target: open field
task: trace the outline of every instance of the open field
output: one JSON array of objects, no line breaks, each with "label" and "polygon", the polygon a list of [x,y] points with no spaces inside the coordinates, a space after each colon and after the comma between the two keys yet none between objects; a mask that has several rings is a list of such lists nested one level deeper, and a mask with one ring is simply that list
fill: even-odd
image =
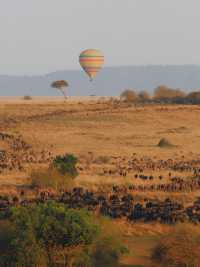
[{"label": "open field", "polygon": [[[80,175],[76,178],[76,185],[84,187],[95,192],[110,192],[116,184],[119,189],[132,186],[131,193],[137,201],[145,202],[145,198],[163,200],[168,197],[182,203],[186,206],[190,205],[200,194],[199,184],[190,184],[191,177],[199,175],[200,163],[200,106],[165,105],[165,106],[154,105],[134,107],[116,103],[106,98],[72,98],[65,102],[60,98],[35,98],[31,100],[4,98],[0,99],[0,148],[1,152],[0,165],[0,194],[10,194],[14,195],[30,183],[29,177],[32,170],[48,166],[52,158],[60,154],[71,153],[77,156],[79,160],[78,166]],[[137,249],[123,260],[123,264],[130,264],[126,266],[148,266],[149,262],[148,258],[149,252],[157,237],[162,233],[168,230],[168,226],[136,223],[136,225],[126,225],[127,232],[125,238],[128,245]],[[162,138],[168,139],[172,145],[161,147],[157,145]]]}]

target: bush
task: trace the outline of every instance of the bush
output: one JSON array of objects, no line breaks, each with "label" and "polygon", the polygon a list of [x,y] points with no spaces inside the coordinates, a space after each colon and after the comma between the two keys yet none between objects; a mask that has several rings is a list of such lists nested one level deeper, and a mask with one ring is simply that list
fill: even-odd
[{"label": "bush", "polygon": [[101,233],[95,243],[94,243],[91,255],[93,265],[91,266],[98,267],[115,267],[119,266],[119,262],[120,256],[126,253],[128,253],[128,249],[124,246],[122,244],[122,232],[118,226],[113,224],[112,220],[105,218],[101,218],[99,221],[101,232]]},{"label": "bush", "polygon": [[169,140],[165,138],[161,138],[158,144],[158,147],[163,148],[170,148],[175,146],[169,141]]},{"label": "bush", "polygon": [[76,165],[78,161],[76,157],[74,155],[70,154],[67,154],[63,156],[57,156],[53,161],[52,166],[56,169],[63,175],[68,175],[73,178],[75,178],[78,174],[76,167]]},{"label": "bush", "polygon": [[119,266],[119,261],[120,257],[126,250],[125,248],[121,246],[121,244],[115,242],[116,240],[111,236],[108,237],[103,239],[98,240],[95,245],[94,248],[92,258],[93,266],[98,267],[103,267],[101,266],[108,267],[115,267]]},{"label": "bush", "polygon": [[161,238],[158,243],[154,248],[152,254],[152,260],[153,264],[159,266],[172,267],[198,267],[200,264],[200,256],[199,252],[200,248],[200,232],[197,226],[187,225],[180,225],[175,228],[171,233]]},{"label": "bush", "polygon": [[25,100],[32,100],[32,97],[30,95],[26,95],[22,98]]},{"label": "bush", "polygon": [[48,169],[33,170],[30,175],[31,182],[31,186],[34,188],[52,188],[56,190],[56,191],[61,190],[67,190],[71,189],[74,185],[74,179],[78,174],[76,167],[77,159],[77,158],[72,155],[67,154],[63,156],[58,156],[54,159],[52,163]]}]

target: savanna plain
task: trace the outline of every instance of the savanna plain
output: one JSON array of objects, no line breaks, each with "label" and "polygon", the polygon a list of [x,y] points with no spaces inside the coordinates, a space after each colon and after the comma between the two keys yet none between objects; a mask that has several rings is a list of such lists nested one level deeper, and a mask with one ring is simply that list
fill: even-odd
[{"label": "savanna plain", "polygon": [[[42,98],[36,97],[29,100],[14,98],[1,98],[0,103],[0,192],[1,196],[0,207],[2,212],[6,209],[5,198],[16,205],[22,202],[27,203],[39,198],[45,201],[58,199],[62,193],[66,198],[64,202],[76,209],[82,208],[86,209],[95,216],[105,216],[109,221],[109,230],[116,228],[127,251],[120,256],[118,265],[112,266],[143,267],[153,266],[152,259],[153,251],[162,236],[166,237],[177,228],[184,232],[186,228],[196,232],[200,218],[200,162],[200,105],[164,105],[156,104],[136,105],[123,103],[112,98],[88,97],[70,98],[65,101],[60,98]],[[57,155],[74,155],[77,159],[77,174],[73,181],[60,188],[59,184],[43,183],[38,181],[39,177],[45,176],[50,164]],[[188,229],[184,237],[187,238]]]}]

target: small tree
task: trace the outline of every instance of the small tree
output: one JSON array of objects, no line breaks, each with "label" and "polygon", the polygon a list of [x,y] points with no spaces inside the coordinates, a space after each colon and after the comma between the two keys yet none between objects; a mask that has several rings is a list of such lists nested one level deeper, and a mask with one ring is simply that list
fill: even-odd
[{"label": "small tree", "polygon": [[63,80],[57,80],[59,81],[54,81],[51,85],[52,88],[56,88],[56,89],[60,90],[64,97],[64,99],[67,99],[66,90],[66,89],[69,85],[67,81]]},{"label": "small tree", "polygon": [[78,160],[74,155],[70,154],[67,154],[63,156],[57,156],[53,161],[53,167],[54,167],[63,175],[68,175],[73,178],[75,178],[78,174],[76,167]]}]

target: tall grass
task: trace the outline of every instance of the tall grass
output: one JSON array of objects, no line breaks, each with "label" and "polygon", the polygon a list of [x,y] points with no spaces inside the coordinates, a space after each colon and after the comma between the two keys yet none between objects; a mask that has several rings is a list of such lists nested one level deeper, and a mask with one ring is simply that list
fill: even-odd
[{"label": "tall grass", "polygon": [[152,252],[152,261],[154,266],[167,267],[200,267],[200,231],[199,227],[189,224],[182,224],[177,226],[167,235],[162,237],[158,242],[154,248]]},{"label": "tall grass", "polygon": [[66,174],[64,175],[54,168],[50,168],[46,169],[37,169],[32,171],[30,175],[31,181],[31,186],[34,188],[51,188],[57,191],[64,190],[70,190],[73,186],[74,188],[74,180],[70,175]]}]

